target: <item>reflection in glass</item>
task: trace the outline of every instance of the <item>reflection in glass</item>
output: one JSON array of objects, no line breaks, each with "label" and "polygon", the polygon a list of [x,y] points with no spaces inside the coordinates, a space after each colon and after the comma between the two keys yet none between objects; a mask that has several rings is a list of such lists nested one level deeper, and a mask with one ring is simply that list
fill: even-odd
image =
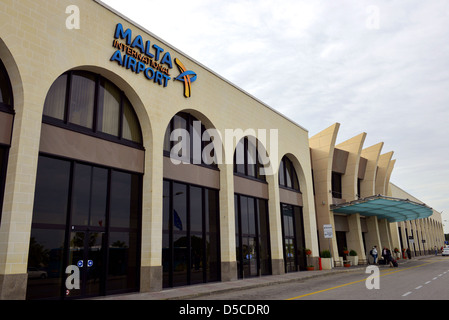
[{"label": "reflection in glass", "polygon": [[284,248],[284,254],[285,272],[292,272],[305,269],[306,265],[305,245],[303,221],[302,212],[302,208],[300,207],[282,203],[281,206],[282,227]]},{"label": "reflection in glass", "polygon": [[173,282],[179,285],[188,285],[187,275],[189,260],[189,252],[187,234],[187,186],[183,184],[175,183],[173,185],[173,195],[175,198],[173,204],[173,222],[172,226],[173,230],[173,255],[174,259],[173,272]]},{"label": "reflection in glass", "polygon": [[[28,299],[69,298],[132,291],[138,289],[139,258],[139,231],[141,188],[140,175],[118,171],[79,163],[40,156],[38,166],[29,258],[30,275],[42,270],[48,274],[46,281],[28,281],[27,295]],[[65,267],[80,264],[87,267],[81,274],[81,290],[71,290],[66,297],[65,282]],[[72,222],[68,229],[67,220]],[[71,206],[67,203],[71,198]],[[67,242],[63,241],[67,237]]]},{"label": "reflection in glass", "polygon": [[107,169],[78,164],[76,164],[74,172],[74,182],[72,198],[72,225],[84,225],[101,227],[105,227],[105,222],[107,194],[108,173]]},{"label": "reflection in glass", "polygon": [[235,195],[236,217],[236,247],[238,267],[238,278],[271,274],[271,260],[270,255],[269,232],[267,202],[266,200],[240,195]]},{"label": "reflection in glass", "polygon": [[109,292],[126,289],[132,289],[137,287],[138,269],[138,265],[137,238],[135,233],[121,232],[111,232],[109,236],[109,262],[107,288]]},{"label": "reflection in glass", "polygon": [[61,287],[66,278],[65,269],[63,261],[64,237],[65,233],[64,229],[60,230],[52,229],[32,229],[30,240],[29,254],[28,259],[28,266],[27,299],[42,299],[59,298],[61,294]]},{"label": "reflection in glass", "polygon": [[140,180],[139,175],[116,171],[112,171],[111,186],[110,225],[112,227],[137,228],[138,224],[139,208],[140,199],[139,198]]},{"label": "reflection in glass", "polygon": [[33,216],[33,223],[54,224],[58,224],[65,225],[68,202],[69,192],[70,170],[71,166],[70,162],[41,156],[39,158],[36,182]]},{"label": "reflection in glass", "polygon": [[219,280],[220,269],[219,246],[218,196],[218,192],[210,189],[164,180],[163,221],[163,287],[171,287]]}]

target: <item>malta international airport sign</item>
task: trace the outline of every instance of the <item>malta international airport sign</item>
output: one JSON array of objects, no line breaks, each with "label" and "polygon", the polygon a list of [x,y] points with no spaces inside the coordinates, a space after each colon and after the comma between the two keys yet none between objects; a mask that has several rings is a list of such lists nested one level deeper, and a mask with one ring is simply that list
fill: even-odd
[{"label": "malta international airport sign", "polygon": [[[138,75],[142,75],[145,79],[165,88],[169,85],[171,78],[170,72],[173,67],[173,60],[170,52],[148,40],[144,41],[141,35],[133,36],[131,28],[125,30],[120,22],[116,26],[112,47],[116,49],[109,61],[115,62],[122,67]],[[191,96],[191,84],[197,79],[197,75],[192,71],[188,70],[178,58],[174,58],[174,62],[179,70],[180,74],[172,80],[176,81],[180,81],[184,83],[184,96],[187,98]]]}]

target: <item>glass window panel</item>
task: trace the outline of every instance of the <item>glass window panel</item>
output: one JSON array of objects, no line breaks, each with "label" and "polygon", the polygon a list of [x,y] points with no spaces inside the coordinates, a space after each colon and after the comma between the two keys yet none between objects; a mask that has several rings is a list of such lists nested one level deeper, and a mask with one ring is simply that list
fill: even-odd
[{"label": "glass window panel", "polygon": [[138,247],[138,238],[136,233],[122,232],[110,232],[109,237],[109,245],[108,249],[109,253],[107,284],[107,291],[127,290],[136,289],[138,286],[138,272],[140,271],[138,260],[139,258],[137,249]]},{"label": "glass window panel", "polygon": [[95,96],[96,80],[95,75],[88,73],[75,72],[72,76],[71,83],[70,105],[69,110],[69,122],[75,124],[92,129],[93,127],[93,119]]},{"label": "glass window panel", "polygon": [[289,162],[288,159],[286,159],[285,164],[285,186],[289,188],[292,188],[292,176],[290,160]]},{"label": "glass window panel", "polygon": [[248,215],[248,197],[242,196],[240,196],[240,203],[241,229],[242,235],[247,235],[251,232],[249,232]]},{"label": "glass window panel", "polygon": [[203,228],[202,225],[203,218],[202,220],[203,215],[202,214],[203,206],[202,189],[198,187],[191,186],[190,189],[190,230],[192,234],[202,233],[201,232]]},{"label": "glass window panel", "polygon": [[10,81],[2,62],[0,61],[0,103],[3,103],[7,105],[12,105],[11,86]]},{"label": "glass window panel", "polygon": [[137,228],[139,216],[140,188],[140,179],[138,175],[121,172],[113,170],[111,177],[110,214],[110,227],[133,228]]},{"label": "glass window panel", "polygon": [[220,264],[219,235],[219,213],[217,209],[218,207],[218,191],[215,190],[205,189],[205,197],[206,227],[206,245],[207,281],[218,281],[220,276],[219,272],[220,268]]},{"label": "glass window panel", "polygon": [[304,249],[306,247],[305,243],[304,228],[302,209],[302,208],[298,206],[293,206],[294,212],[295,231],[296,247],[299,253],[298,254],[298,261],[297,261],[300,269],[305,269],[306,265],[306,260],[307,258]]},{"label": "glass window panel", "polygon": [[284,169],[284,159],[280,162],[279,173],[279,185],[281,186],[285,186],[285,182]]},{"label": "glass window panel", "polygon": [[163,227],[162,250],[162,256],[163,278],[163,287],[165,288],[170,286],[170,280],[169,282],[171,259],[172,255],[170,249],[170,226],[169,222],[170,214],[170,204],[171,200],[170,189],[170,182],[164,180],[163,185]]},{"label": "glass window panel", "polygon": [[6,171],[7,155],[8,153],[6,148],[0,146],[0,223],[1,221],[3,196],[5,183],[6,177]]},{"label": "glass window panel", "polygon": [[63,260],[64,254],[63,254],[65,231],[53,229],[39,229],[33,228],[31,232],[28,261],[28,276],[26,297],[28,300],[37,299],[42,299],[59,298],[61,294],[61,288],[67,276],[65,273],[65,265]]},{"label": "glass window panel", "polygon": [[60,224],[66,225],[66,218],[69,192],[70,170],[71,165],[70,162],[46,157],[40,155],[38,165],[33,214],[33,223]]},{"label": "glass window panel", "polygon": [[248,198],[248,233],[253,236],[256,235],[256,214],[255,210],[254,199],[252,198]]},{"label": "glass window panel", "polygon": [[124,99],[123,106],[123,121],[122,138],[139,143],[142,143],[142,139],[141,134],[139,122],[137,117],[130,102],[126,99]]},{"label": "glass window panel", "polygon": [[245,165],[245,146],[244,139],[241,139],[238,143],[236,147],[234,158],[235,168],[235,172],[242,174],[246,174]]},{"label": "glass window panel", "polygon": [[269,230],[268,211],[267,204],[267,200],[258,199],[258,206],[259,228],[259,240],[260,254],[259,252],[260,260],[261,275],[266,275],[271,274],[271,266],[270,251]]},{"label": "glass window panel", "polygon": [[203,260],[204,256],[203,245],[203,206],[202,189],[198,187],[190,186],[190,254],[191,252],[190,284],[200,283],[203,282]]},{"label": "glass window panel", "polygon": [[105,227],[106,222],[105,220],[107,201],[107,187],[108,173],[106,169],[99,168],[86,165],[76,164],[74,172],[74,181],[72,197],[72,225],[81,225],[101,227]]},{"label": "glass window panel", "polygon": [[102,79],[100,87],[99,95],[101,100],[98,106],[97,123],[97,129],[102,132],[116,136],[119,136],[119,121],[120,113],[121,93],[115,85],[108,81]]},{"label": "glass window panel", "polygon": [[67,73],[59,77],[52,85],[46,97],[43,114],[47,116],[62,120],[64,120],[66,100],[67,82]]},{"label": "glass window panel", "polygon": [[174,146],[173,150],[175,154],[171,156],[177,157],[175,158],[186,162],[190,162],[190,135],[189,128],[187,120],[189,115],[183,113],[179,113],[173,117],[173,131],[178,130],[173,138],[172,145]]},{"label": "glass window panel", "polygon": [[187,277],[189,258],[189,253],[187,239],[187,186],[183,184],[173,183],[173,285],[179,286],[180,285],[187,285]]},{"label": "glass window panel", "polygon": [[256,141],[254,137],[249,137],[251,138],[247,138],[248,143],[248,147],[247,152],[248,153],[247,158],[247,175],[252,177],[256,177],[256,167],[258,156],[257,158]]},{"label": "glass window panel", "polygon": [[171,151],[171,143],[170,139],[171,129],[171,121],[167,127],[164,137],[164,151],[169,152]]},{"label": "glass window panel", "polygon": [[298,191],[300,191],[300,188],[298,178],[295,170],[292,164],[292,180],[293,178],[292,184],[292,188]]},{"label": "glass window panel", "polygon": [[192,156],[192,160],[194,164],[201,164],[202,162],[202,144],[203,146],[202,137],[202,132],[204,132],[204,128],[201,124],[201,122],[192,117],[191,116],[191,121],[190,125],[192,126],[192,131],[191,129],[192,135],[192,148],[191,152]]}]

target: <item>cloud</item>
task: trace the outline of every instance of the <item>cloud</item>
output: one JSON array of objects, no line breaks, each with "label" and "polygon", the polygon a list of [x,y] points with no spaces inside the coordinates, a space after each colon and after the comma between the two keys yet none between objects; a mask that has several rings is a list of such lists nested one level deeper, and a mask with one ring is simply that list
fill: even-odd
[{"label": "cloud", "polygon": [[204,0],[182,1],[168,0],[157,4],[158,12],[167,13],[147,15],[157,5],[154,1],[137,1],[103,0],[166,41],[306,128],[312,136],[336,122],[341,122],[338,140],[343,141],[363,132],[367,132],[366,147],[384,141],[384,153],[392,150],[397,161],[392,176],[393,182],[436,209],[449,214],[449,173],[447,169],[449,154],[449,125],[449,24],[449,2],[444,0],[424,1],[368,1],[352,0],[330,1],[308,1],[288,0],[278,1],[234,0],[230,1]]}]

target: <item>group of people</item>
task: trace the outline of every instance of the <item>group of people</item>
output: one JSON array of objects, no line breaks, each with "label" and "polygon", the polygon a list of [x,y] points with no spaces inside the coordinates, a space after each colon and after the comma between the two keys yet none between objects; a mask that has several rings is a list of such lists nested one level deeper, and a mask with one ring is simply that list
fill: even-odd
[{"label": "group of people", "polygon": [[[393,262],[394,260],[394,259],[391,254],[391,252],[388,248],[384,247],[381,253],[384,264],[388,264]],[[370,252],[370,254],[373,258],[374,260],[374,264],[379,264],[378,257],[378,253],[377,246],[373,246],[373,247]]]}]

